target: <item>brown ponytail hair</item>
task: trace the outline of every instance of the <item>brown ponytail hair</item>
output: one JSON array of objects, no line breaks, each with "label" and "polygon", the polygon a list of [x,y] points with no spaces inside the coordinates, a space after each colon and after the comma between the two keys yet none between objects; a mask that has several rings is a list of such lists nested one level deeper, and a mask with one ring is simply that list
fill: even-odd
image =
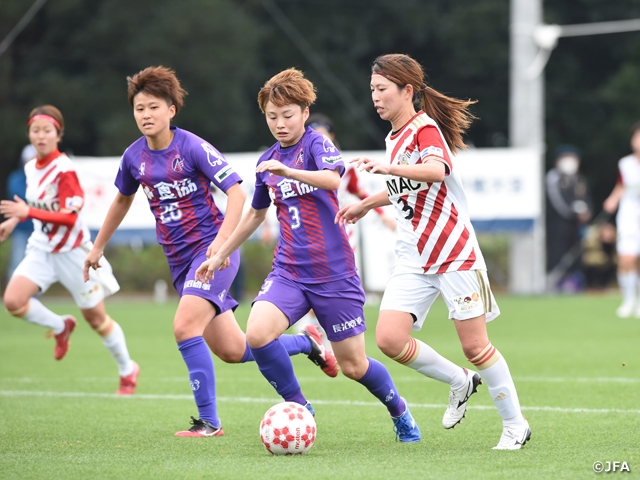
[{"label": "brown ponytail hair", "polygon": [[459,149],[466,149],[462,136],[476,117],[469,111],[469,106],[478,102],[474,100],[461,100],[447,96],[426,85],[424,72],[422,67],[417,61],[405,54],[386,54],[376,58],[372,67],[372,72],[382,75],[397,85],[399,89],[411,84],[414,91],[414,102],[419,101],[420,108],[430,117],[434,119],[440,128],[447,143],[453,154]]}]

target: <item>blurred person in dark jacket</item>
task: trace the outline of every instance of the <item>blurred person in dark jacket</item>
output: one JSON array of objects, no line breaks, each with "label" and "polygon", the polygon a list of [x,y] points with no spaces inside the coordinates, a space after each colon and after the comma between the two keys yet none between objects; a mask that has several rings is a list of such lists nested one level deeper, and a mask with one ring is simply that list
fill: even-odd
[{"label": "blurred person in dark jacket", "polygon": [[[578,149],[569,145],[560,145],[555,152],[555,166],[546,173],[546,186],[547,206],[546,215],[547,237],[547,272],[551,271],[558,265],[565,254],[580,241],[582,228],[592,217],[592,203],[588,185],[584,176],[579,173],[580,165],[580,155]],[[582,288],[584,282],[578,265],[567,265],[568,270],[560,283],[561,289],[574,291]]]}]

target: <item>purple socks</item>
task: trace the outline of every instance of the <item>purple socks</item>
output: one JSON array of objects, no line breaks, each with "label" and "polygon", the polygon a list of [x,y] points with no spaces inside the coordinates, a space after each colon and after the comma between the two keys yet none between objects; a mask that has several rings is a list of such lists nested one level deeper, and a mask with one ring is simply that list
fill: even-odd
[{"label": "purple socks", "polygon": [[[289,356],[297,355],[303,353],[308,355],[311,351],[311,341],[306,335],[281,335],[279,338],[280,343],[283,345]],[[245,353],[240,363],[246,363],[244,362],[254,361],[254,357],[249,346],[247,345]]]},{"label": "purple socks", "polygon": [[209,349],[202,336],[197,336],[178,343],[178,347],[187,366],[192,390],[199,413],[200,419],[207,420],[215,427],[220,427],[220,423],[217,412],[214,366],[212,358]]},{"label": "purple socks", "polygon": [[377,398],[386,406],[391,416],[396,418],[402,415],[406,408],[404,401],[401,399],[388,371],[383,364],[367,356],[369,363],[369,368],[363,377],[356,380],[364,386]]},{"label": "purple socks", "polygon": [[292,363],[286,348],[280,340],[277,339],[262,347],[256,348],[252,348],[251,351],[260,371],[267,380],[286,401],[292,401],[305,406],[306,400],[302,393],[298,382],[295,376]]}]

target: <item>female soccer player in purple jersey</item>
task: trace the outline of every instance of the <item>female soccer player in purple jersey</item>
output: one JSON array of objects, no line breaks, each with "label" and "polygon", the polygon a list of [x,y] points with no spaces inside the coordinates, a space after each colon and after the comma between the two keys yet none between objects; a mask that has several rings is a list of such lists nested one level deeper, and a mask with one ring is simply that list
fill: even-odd
[{"label": "female soccer player in purple jersey", "polygon": [[[207,345],[223,361],[235,363],[253,360],[251,351],[233,313],[238,304],[229,294],[229,288],[238,269],[239,255],[237,251],[230,252],[230,267],[210,284],[204,284],[194,278],[196,267],[218,250],[237,225],[242,212],[245,196],[240,184],[242,180],[219,152],[207,142],[191,133],[171,125],[171,120],[182,107],[185,94],[173,70],[163,67],[150,67],[128,78],[128,100],[133,108],[136,122],[143,135],[124,152],[115,183],[119,191],[111,206],[93,247],[85,261],[84,274],[87,280],[90,268],[97,269],[105,247],[131,206],[137,190],[141,185],[156,220],[157,240],[163,247],[180,300],[174,319],[174,335],[189,372],[190,380],[200,418],[192,418],[192,427],[175,435],[195,437],[223,435],[216,405],[214,365]],[[332,353],[325,351],[318,333],[309,329],[304,335],[287,336],[284,340],[288,354],[305,353],[330,376],[337,376],[337,365]],[[217,207],[210,191],[211,182],[229,197],[225,216]]]},{"label": "female soccer player in purple jersey", "polygon": [[337,190],[344,167],[340,154],[329,138],[304,125],[316,96],[314,86],[297,69],[288,69],[272,77],[259,92],[258,101],[271,132],[278,141],[261,156],[257,164],[256,187],[251,207],[234,232],[213,256],[202,264],[195,274],[197,280],[218,282],[218,275],[225,275],[226,260],[263,222],[271,202],[276,205],[281,234],[275,253],[272,269],[254,302],[247,325],[247,340],[260,371],[285,401],[292,401],[305,405],[313,414],[313,410],[302,393],[280,335],[313,308],[333,347],[335,355],[344,374],[362,384],[387,407],[392,417],[398,440],[405,442],[420,441],[420,431],[383,364],[366,356],[364,338],[365,324],[363,308],[365,297],[355,265],[354,255],[344,228],[333,222],[338,210]]}]

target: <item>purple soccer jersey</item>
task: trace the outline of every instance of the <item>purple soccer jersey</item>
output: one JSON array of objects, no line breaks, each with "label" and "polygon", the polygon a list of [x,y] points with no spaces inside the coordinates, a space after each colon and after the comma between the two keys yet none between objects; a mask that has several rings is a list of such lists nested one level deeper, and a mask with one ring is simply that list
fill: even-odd
[{"label": "purple soccer jersey", "polygon": [[[280,238],[275,250],[273,272],[291,280],[307,283],[320,283],[347,278],[357,274],[354,254],[344,227],[335,224],[334,219],[339,207],[336,191],[330,191],[316,188],[301,182],[266,172],[256,174],[256,186],[251,206],[257,210],[268,208],[272,201],[275,205],[280,226]],[[313,171],[328,169],[344,172],[344,164],[340,153],[327,137],[308,127],[300,141],[291,147],[282,147],[279,142],[274,145],[261,156],[257,164],[272,159],[277,160],[290,168]]]},{"label": "purple soccer jersey", "polygon": [[129,146],[123,155],[115,184],[123,195],[134,195],[140,184],[148,199],[151,211],[155,217],[157,240],[162,245],[174,278],[191,263],[194,258],[206,250],[217,234],[224,217],[216,205],[210,190],[210,182],[225,193],[234,184],[242,182],[240,177],[227,162],[221,153],[206,141],[185,130],[172,126],[174,137],[169,147],[163,150],[152,150],[148,148],[146,138],[142,137]]}]

